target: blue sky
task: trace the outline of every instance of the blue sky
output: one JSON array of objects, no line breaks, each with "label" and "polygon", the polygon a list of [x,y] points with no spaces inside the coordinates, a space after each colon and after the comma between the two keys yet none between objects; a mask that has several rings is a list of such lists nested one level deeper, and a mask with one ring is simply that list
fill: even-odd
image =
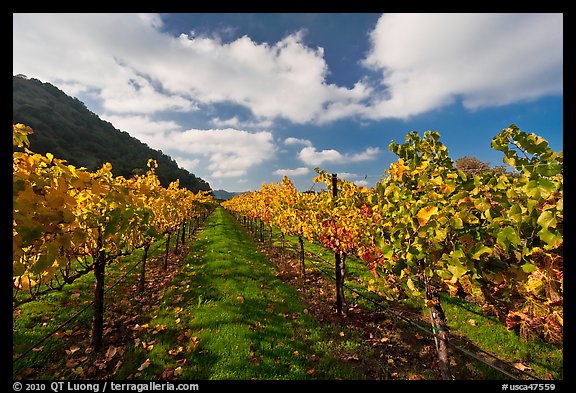
[{"label": "blue sky", "polygon": [[208,181],[213,188],[240,191],[259,189],[263,183],[277,182],[286,174],[300,190],[311,189],[316,166],[362,185],[373,187],[396,157],[387,149],[391,139],[401,143],[408,132],[438,131],[452,158],[474,156],[495,166],[502,164],[502,155],[490,148],[490,139],[513,122],[526,132],[534,132],[548,140],[554,151],[563,150],[563,14],[338,14],[334,13],[312,14],[183,13],[177,14],[13,14],[13,72],[50,83],[87,104],[88,108],[113,125],[174,158],[180,166]]}]

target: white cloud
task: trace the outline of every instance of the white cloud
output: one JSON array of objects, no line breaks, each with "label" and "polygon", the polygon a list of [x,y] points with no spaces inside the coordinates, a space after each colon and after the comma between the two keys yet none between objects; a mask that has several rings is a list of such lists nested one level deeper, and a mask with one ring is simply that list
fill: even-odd
[{"label": "white cloud", "polygon": [[482,14],[478,13],[462,14],[383,14],[371,34],[372,47],[363,65],[382,72],[381,86],[385,89],[381,97],[373,96],[370,105],[359,109],[367,118],[407,117],[442,107],[460,98],[466,108],[473,109],[489,106],[497,106],[536,98],[550,94],[561,94],[563,90],[563,14]]},{"label": "white cloud", "polygon": [[368,147],[364,152],[353,154],[343,154],[336,150],[332,149],[318,151],[315,147],[310,146],[302,149],[298,154],[299,159],[308,165],[313,166],[319,166],[325,163],[336,163],[340,164],[354,162],[366,161],[375,159],[381,150],[376,147]]},{"label": "white cloud", "polygon": [[[223,43],[220,38],[182,34],[176,38],[158,29],[162,26],[161,16],[154,14],[88,14],[13,14],[13,73],[21,73],[71,89],[66,92],[72,94],[88,91],[95,92],[106,112],[141,114],[170,110],[175,111],[188,111],[216,103],[236,104],[248,109],[261,127],[280,117],[298,123],[320,121],[324,118],[340,118],[349,114],[341,114],[342,109],[367,97],[362,82],[351,89],[327,83],[328,66],[324,59],[324,49],[308,47],[303,41],[304,31],[295,32],[274,43],[257,43],[246,35],[228,43]],[[238,127],[247,125],[232,117],[228,119],[214,119],[213,124],[218,127]],[[326,108],[335,108],[336,114],[326,114]]]},{"label": "white cloud", "polygon": [[297,145],[312,146],[312,142],[309,140],[305,139],[301,139],[292,137],[289,137],[285,139],[284,142],[286,145]]},{"label": "white cloud", "polygon": [[240,121],[238,117],[237,116],[233,116],[233,117],[226,119],[221,119],[218,117],[212,119],[211,122],[213,125],[220,128],[225,127],[236,127],[238,126]]},{"label": "white cloud", "polygon": [[199,159],[192,159],[184,157],[182,157],[176,156],[178,157],[174,157],[174,159],[178,164],[181,167],[189,171],[190,172],[194,172],[195,168],[196,170],[201,162],[201,160]]},{"label": "white cloud", "polygon": [[309,173],[309,169],[306,167],[299,167],[301,168],[291,169],[279,169],[274,171],[273,173],[277,175],[284,176],[300,176],[305,175]]},{"label": "white cloud", "polygon": [[129,115],[107,114],[106,113],[101,116],[102,120],[109,121],[116,128],[126,132],[145,143],[157,145],[161,148],[163,136],[170,132],[180,130],[181,126],[173,121],[167,121],[155,120],[147,115]]},{"label": "white cloud", "polygon": [[273,125],[273,120],[269,119],[240,120],[238,116],[234,116],[227,119],[223,119],[216,117],[210,120],[211,124],[212,124],[218,128],[234,127],[235,128],[246,128],[250,129],[259,130],[269,128]]},{"label": "white cloud", "polygon": [[[210,171],[210,175],[214,178],[222,178],[237,177],[246,175],[248,169],[274,157],[275,147],[271,133],[267,131],[252,133],[246,131],[227,128],[229,129],[216,129],[204,130],[192,129],[181,132],[171,132],[167,139],[170,144],[169,148],[188,157],[203,157],[209,161],[204,166]],[[206,162],[202,158],[201,163]]]},{"label": "white cloud", "polygon": [[[176,37],[162,30],[163,22],[159,14],[71,14],[47,14],[15,13],[13,17],[13,74],[21,73],[56,85],[72,96],[87,92],[97,99],[106,113],[112,115],[151,115],[165,111],[191,111],[217,104],[236,105],[247,109],[252,117],[242,120],[235,116],[227,118],[213,117],[212,124],[217,128],[231,127],[238,129],[270,128],[275,120],[285,119],[297,124],[312,123],[321,124],[347,118],[367,119],[404,118],[440,108],[461,99],[466,108],[473,109],[533,99],[550,94],[563,94],[563,14],[415,14],[384,14],[370,34],[371,48],[362,64],[378,73],[378,79],[361,78],[351,89],[328,83],[326,77],[330,71],[322,47],[311,47],[305,44],[303,31],[292,32],[277,42],[256,42],[246,35],[228,43],[215,36],[183,34]],[[324,150],[318,156],[329,160],[338,154]]]},{"label": "white cloud", "polygon": [[359,181],[354,181],[354,184],[361,187],[366,187],[367,189],[370,185],[371,184],[364,180],[357,180]]},{"label": "white cloud", "polygon": [[337,174],[338,178],[344,179],[345,180],[349,180],[357,177],[360,175],[354,174],[356,173],[342,172],[338,172]]}]

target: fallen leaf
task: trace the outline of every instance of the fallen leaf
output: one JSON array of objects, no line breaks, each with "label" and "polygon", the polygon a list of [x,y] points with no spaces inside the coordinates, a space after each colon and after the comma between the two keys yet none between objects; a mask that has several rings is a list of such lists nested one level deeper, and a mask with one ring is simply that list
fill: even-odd
[{"label": "fallen leaf", "polygon": [[470,324],[472,326],[476,326],[478,325],[476,320],[472,319],[470,319],[468,320],[468,324]]},{"label": "fallen leaf", "polygon": [[78,368],[71,370],[75,373],[81,376],[84,374],[83,368],[81,367],[76,367]]},{"label": "fallen leaf", "polygon": [[137,370],[139,371],[142,371],[148,367],[151,363],[149,359],[146,359],[144,363],[143,362]]},{"label": "fallen leaf", "polygon": [[69,355],[71,355],[78,351],[80,348],[78,346],[74,345],[73,346],[69,348],[69,350],[64,351]]},{"label": "fallen leaf", "polygon": [[112,374],[114,374],[118,371],[120,367],[123,363],[122,360],[119,360],[115,366],[113,370]]},{"label": "fallen leaf", "polygon": [[182,367],[178,366],[180,367],[177,367],[174,371],[174,376],[178,376],[182,375],[183,371]]},{"label": "fallen leaf", "polygon": [[109,359],[113,358],[116,354],[117,352],[117,348],[113,346],[110,346],[107,351],[105,355],[106,358]]},{"label": "fallen leaf", "polygon": [[521,371],[523,371],[531,369],[529,366],[526,366],[520,362],[517,362],[512,365],[517,369]]},{"label": "fallen leaf", "polygon": [[66,361],[66,367],[73,368],[77,366],[80,362],[76,359],[70,359]]},{"label": "fallen leaf", "polygon": [[316,374],[316,370],[315,369],[311,369],[307,371],[308,376],[309,375],[313,375]]}]

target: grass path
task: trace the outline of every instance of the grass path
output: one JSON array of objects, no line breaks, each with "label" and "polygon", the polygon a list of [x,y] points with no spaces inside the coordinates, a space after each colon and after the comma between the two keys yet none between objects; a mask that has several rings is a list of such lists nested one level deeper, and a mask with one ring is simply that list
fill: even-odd
[{"label": "grass path", "polygon": [[[205,380],[418,379],[439,379],[432,342],[378,310],[366,309],[349,293],[350,308],[344,318],[336,316],[331,310],[334,285],[321,274],[314,259],[307,260],[307,275],[303,279],[299,274],[299,263],[294,257],[280,252],[280,247],[256,242],[240,224],[222,208],[218,207],[186,246],[187,254],[170,255],[168,271],[163,268],[165,243],[160,241],[152,247],[155,256],[147,265],[146,291],[138,291],[139,269],[131,269],[141,257],[139,252],[107,267],[107,287],[126,274],[126,278],[105,297],[104,350],[94,353],[90,347],[90,309],[13,365],[13,378],[40,380],[74,379]],[[92,301],[93,277],[89,274],[65,288],[19,308],[13,312],[13,355],[17,356]],[[514,347],[511,361],[534,366],[545,379],[562,378],[562,352],[534,345]],[[502,376],[472,365],[469,359],[455,358],[454,372],[458,379],[498,379]],[[459,313],[451,314],[450,321],[462,323],[463,328],[489,329],[498,327],[479,314]],[[501,329],[484,334],[502,341],[494,352],[504,350],[517,341],[509,332],[499,333]],[[348,261],[348,283],[354,273],[352,262]],[[174,248],[175,236],[172,236],[170,249]],[[468,325],[473,317],[477,326]]]},{"label": "grass path", "polygon": [[137,328],[133,344],[125,353],[124,362],[114,377],[143,379],[178,378],[191,380],[208,379],[357,379],[364,377],[347,364],[342,364],[332,353],[332,343],[323,337],[321,327],[309,315],[300,302],[296,290],[278,279],[273,266],[238,225],[222,208],[218,208],[209,219],[193,244],[182,269],[168,287],[159,303],[152,307],[147,322]]}]

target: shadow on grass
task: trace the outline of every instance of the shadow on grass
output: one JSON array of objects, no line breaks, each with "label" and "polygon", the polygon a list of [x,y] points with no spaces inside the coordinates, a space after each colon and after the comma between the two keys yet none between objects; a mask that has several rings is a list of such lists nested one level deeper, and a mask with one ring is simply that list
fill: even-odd
[{"label": "shadow on grass", "polygon": [[[121,378],[131,374],[139,378],[156,379],[168,370],[179,369],[177,377],[190,380],[227,379],[358,379],[364,377],[348,365],[339,363],[330,353],[332,343],[322,339],[320,326],[304,311],[296,290],[280,281],[265,256],[258,251],[252,242],[221,208],[216,211],[192,245],[185,265],[169,287],[154,314],[149,317],[149,328],[142,331],[139,343],[146,342],[133,350],[133,362],[125,364],[117,376]],[[137,375],[138,369],[147,358],[150,364]],[[155,343],[150,350],[149,342]]]}]

